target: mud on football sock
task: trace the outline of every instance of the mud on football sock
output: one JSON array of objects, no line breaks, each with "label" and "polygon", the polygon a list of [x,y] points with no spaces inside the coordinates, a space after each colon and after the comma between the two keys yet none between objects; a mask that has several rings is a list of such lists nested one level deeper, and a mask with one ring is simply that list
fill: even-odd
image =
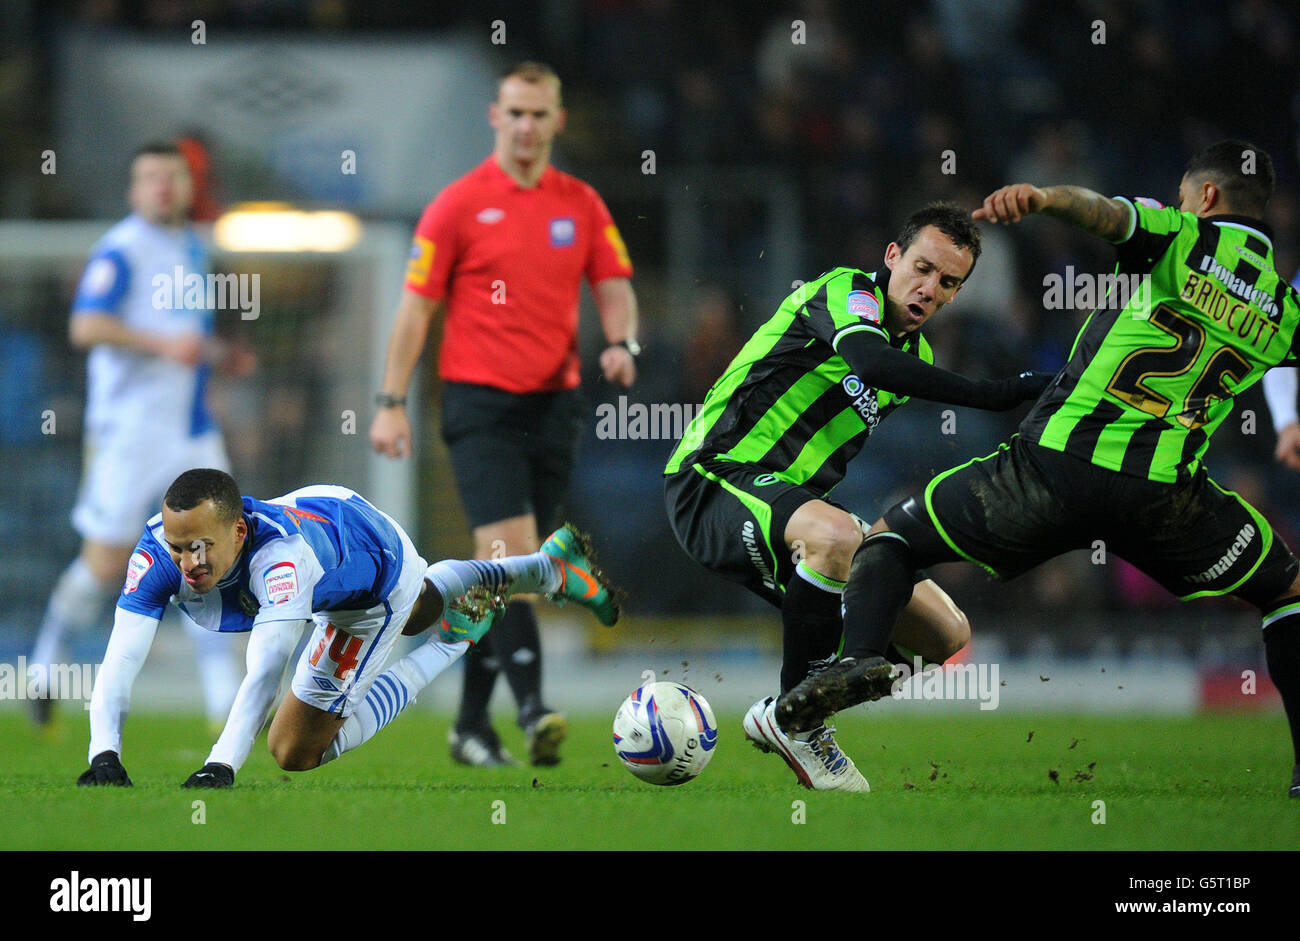
[{"label": "mud on football sock", "polygon": [[465,641],[450,644],[434,639],[419,646],[375,678],[362,701],[353,713],[340,727],[334,739],[321,757],[322,765],[366,742],[417,700],[415,696],[439,674],[463,655],[471,645]]},{"label": "mud on football sock", "polygon": [[843,658],[885,657],[889,648],[891,636],[899,615],[913,595],[916,568],[909,545],[897,534],[887,531],[868,537],[855,553],[844,592],[844,643],[842,653]]},{"label": "mud on football sock", "polygon": [[1300,766],[1300,597],[1293,597],[1286,600],[1263,618],[1263,634],[1269,675],[1281,696],[1290,727],[1296,764]]},{"label": "mud on football sock", "polygon": [[781,694],[796,686],[808,673],[810,665],[835,653],[840,644],[843,626],[841,610],[844,583],[818,573],[801,560],[796,567],[796,576],[790,580],[782,603],[783,641],[783,658],[780,677]]}]

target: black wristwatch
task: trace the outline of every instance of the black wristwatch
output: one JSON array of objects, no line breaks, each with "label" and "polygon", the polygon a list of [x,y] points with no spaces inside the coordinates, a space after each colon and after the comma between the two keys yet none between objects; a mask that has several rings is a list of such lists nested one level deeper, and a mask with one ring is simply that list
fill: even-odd
[{"label": "black wristwatch", "polygon": [[626,349],[634,359],[641,353],[641,346],[634,338],[628,338],[617,342],[610,345],[616,346],[620,346]]},{"label": "black wristwatch", "polygon": [[387,408],[405,405],[407,400],[406,396],[395,396],[384,392],[380,392],[375,397],[375,401],[378,406],[382,408]]}]

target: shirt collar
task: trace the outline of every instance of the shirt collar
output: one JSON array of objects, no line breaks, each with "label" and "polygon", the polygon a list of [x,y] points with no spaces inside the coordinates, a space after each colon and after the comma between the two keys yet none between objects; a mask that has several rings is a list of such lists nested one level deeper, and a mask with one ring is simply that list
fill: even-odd
[{"label": "shirt collar", "polygon": [[485,160],[484,164],[490,177],[495,181],[500,184],[518,191],[530,191],[549,187],[558,172],[553,165],[548,163],[537,183],[532,187],[526,188],[519,185],[498,163],[494,153]]},{"label": "shirt collar", "polygon": [[1215,224],[1224,224],[1237,228],[1253,232],[1262,238],[1269,247],[1270,253],[1273,249],[1272,238],[1272,229],[1266,222],[1249,216],[1232,214],[1216,214],[1205,220]]}]

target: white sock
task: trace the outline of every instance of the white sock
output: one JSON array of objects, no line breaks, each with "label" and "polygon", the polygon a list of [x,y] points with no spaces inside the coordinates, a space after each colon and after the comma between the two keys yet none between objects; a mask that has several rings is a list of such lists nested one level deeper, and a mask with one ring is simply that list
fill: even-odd
[{"label": "white sock", "polygon": [[539,552],[526,555],[510,556],[493,560],[444,560],[430,566],[425,577],[431,581],[445,600],[454,600],[474,586],[483,585],[495,593],[508,584],[512,594],[549,593],[558,590],[563,582],[559,566],[548,556]]},{"label": "white sock", "polygon": [[418,647],[375,678],[361,704],[343,724],[321,758],[322,765],[366,742],[405,709],[414,703],[419,692],[437,676],[464,654],[470,645],[468,640],[450,644],[437,640],[431,640]]},{"label": "white sock", "polygon": [[67,634],[83,633],[104,622],[104,610],[120,591],[122,585],[116,582],[102,583],[97,580],[88,565],[79,556],[65,570],[57,581],[38,631],[36,641],[28,663],[31,693],[38,694],[45,688],[45,679],[53,662],[58,659],[63,637]]}]

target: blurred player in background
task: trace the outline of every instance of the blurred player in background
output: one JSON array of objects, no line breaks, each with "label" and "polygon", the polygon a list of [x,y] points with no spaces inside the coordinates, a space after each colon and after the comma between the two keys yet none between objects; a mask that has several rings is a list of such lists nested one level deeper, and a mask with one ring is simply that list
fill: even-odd
[{"label": "blurred player in background", "polygon": [[1260,608],[1267,664],[1290,721],[1295,761],[1289,794],[1300,798],[1300,562],[1257,510],[1210,479],[1202,462],[1211,435],[1230,415],[1234,398],[1281,361],[1295,356],[1300,298],[1274,268],[1271,233],[1261,218],[1275,185],[1270,155],[1248,143],[1229,139],[1193,155],[1179,184],[1177,209],[1146,198],[1106,198],[1083,187],[1012,184],[989,195],[973,217],[1008,224],[1042,212],[1115,244],[1121,281],[1081,328],[1069,360],[1021,424],[1020,433],[995,453],[940,474],[919,494],[889,508],[853,559],[846,592],[842,658],[782,696],[775,714],[789,733],[816,726],[832,713],[889,692],[891,668],[886,655],[899,613],[912,597],[916,570],[942,561],[968,560],[1005,579],[1066,551],[1090,546],[1096,538],[1183,600],[1229,594]]},{"label": "blurred player in background", "polygon": [[1297,374],[1295,368],[1276,368],[1266,374],[1264,380],[1266,398],[1276,435],[1275,458],[1290,470],[1300,470],[1300,418],[1297,414]]},{"label": "blurred player in background", "polygon": [[[134,681],[148,653],[160,619],[169,602],[200,627],[214,633],[250,631],[246,672],[225,727],[204,765],[184,782],[187,787],[230,787],[248,755],[278,691],[282,673],[306,626],[315,626],[268,733],[268,747],[283,770],[308,771],[364,743],[415,701],[417,694],[488,631],[512,589],[576,600],[611,626],[620,614],[607,586],[595,575],[583,538],[566,527],[555,532],[535,554],[489,561],[446,561],[428,566],[399,525],[353,491],[337,486],[310,486],[267,502],[242,496],[234,479],[220,469],[200,468],[183,472],[166,491],[161,512],[150,519],[133,553],[118,602],[113,630],[91,700],[90,768],[79,777],[79,785],[131,784],[122,762],[122,730]],[[384,665],[399,634],[419,634],[441,619],[438,633],[384,671]]]},{"label": "blurred player in background", "polygon": [[[864,537],[864,522],[827,498],[879,422],[911,397],[1001,411],[1037,396],[1050,376],[1030,372],[1004,380],[972,380],[933,366],[933,352],[920,330],[927,321],[956,297],[980,257],[980,234],[963,209],[941,202],[914,213],[884,255],[884,269],[873,273],[841,266],[799,287],[745,345],[709,393],[664,470],[669,519],[683,549],[705,567],[741,584],[782,610],[784,647],[779,692],[786,692],[836,651],[842,634],[841,597],[853,556]],[[744,719],[745,735],[762,750],[780,753],[804,786],[814,789],[869,790],[867,781],[837,745],[830,727],[821,724],[789,736],[772,719],[776,696],[756,702]],[[900,621],[894,658],[910,664],[913,656],[940,663],[961,650],[970,635],[966,616],[932,580],[922,579]]]},{"label": "blurred player in background", "polygon": [[[89,350],[83,476],[72,520],[83,541],[80,554],[58,579],[41,623],[30,662],[33,689],[44,693],[50,664],[58,660],[64,637],[97,627],[120,586],[140,526],[154,512],[168,483],[188,466],[230,466],[218,426],[206,406],[206,387],[213,364],[242,375],[253,367],[251,355],[235,347],[219,347],[213,337],[215,312],[201,307],[174,307],[173,281],[191,274],[208,275],[207,251],[187,222],[191,201],[191,181],[186,160],[175,145],[157,142],[140,148],[130,161],[129,216],[106,233],[93,247],[74,302],[69,332],[74,347]],[[207,715],[215,723],[223,719],[240,681],[237,657],[226,640],[203,631],[192,631]],[[44,725],[52,718],[52,699],[33,699],[34,719]]]},{"label": "blurred player in background", "polygon": [[[627,388],[635,379],[637,307],[630,281],[632,268],[621,238],[603,201],[589,185],[550,166],[551,143],[564,126],[560,81],[548,66],[525,62],[504,72],[488,115],[496,139],[492,155],[470,173],[448,186],[427,206],[416,229],[402,300],[398,308],[370,437],[374,449],[396,458],[411,453],[411,429],[405,406],[411,375],[424,347],[431,322],[447,314],[438,366],[442,385],[442,430],[479,559],[536,552],[540,533],[554,525],[570,480],[583,420],[577,341],[580,285],[584,275],[592,289],[608,346],[599,357],[605,379]],[[541,688],[541,654],[536,616],[530,600],[516,599],[490,637],[467,656],[462,700],[450,741],[453,759],[471,765],[513,764],[489,721],[488,706],[498,671],[503,671],[516,698],[532,764],[555,765],[568,726],[565,718],[545,704]]]}]

